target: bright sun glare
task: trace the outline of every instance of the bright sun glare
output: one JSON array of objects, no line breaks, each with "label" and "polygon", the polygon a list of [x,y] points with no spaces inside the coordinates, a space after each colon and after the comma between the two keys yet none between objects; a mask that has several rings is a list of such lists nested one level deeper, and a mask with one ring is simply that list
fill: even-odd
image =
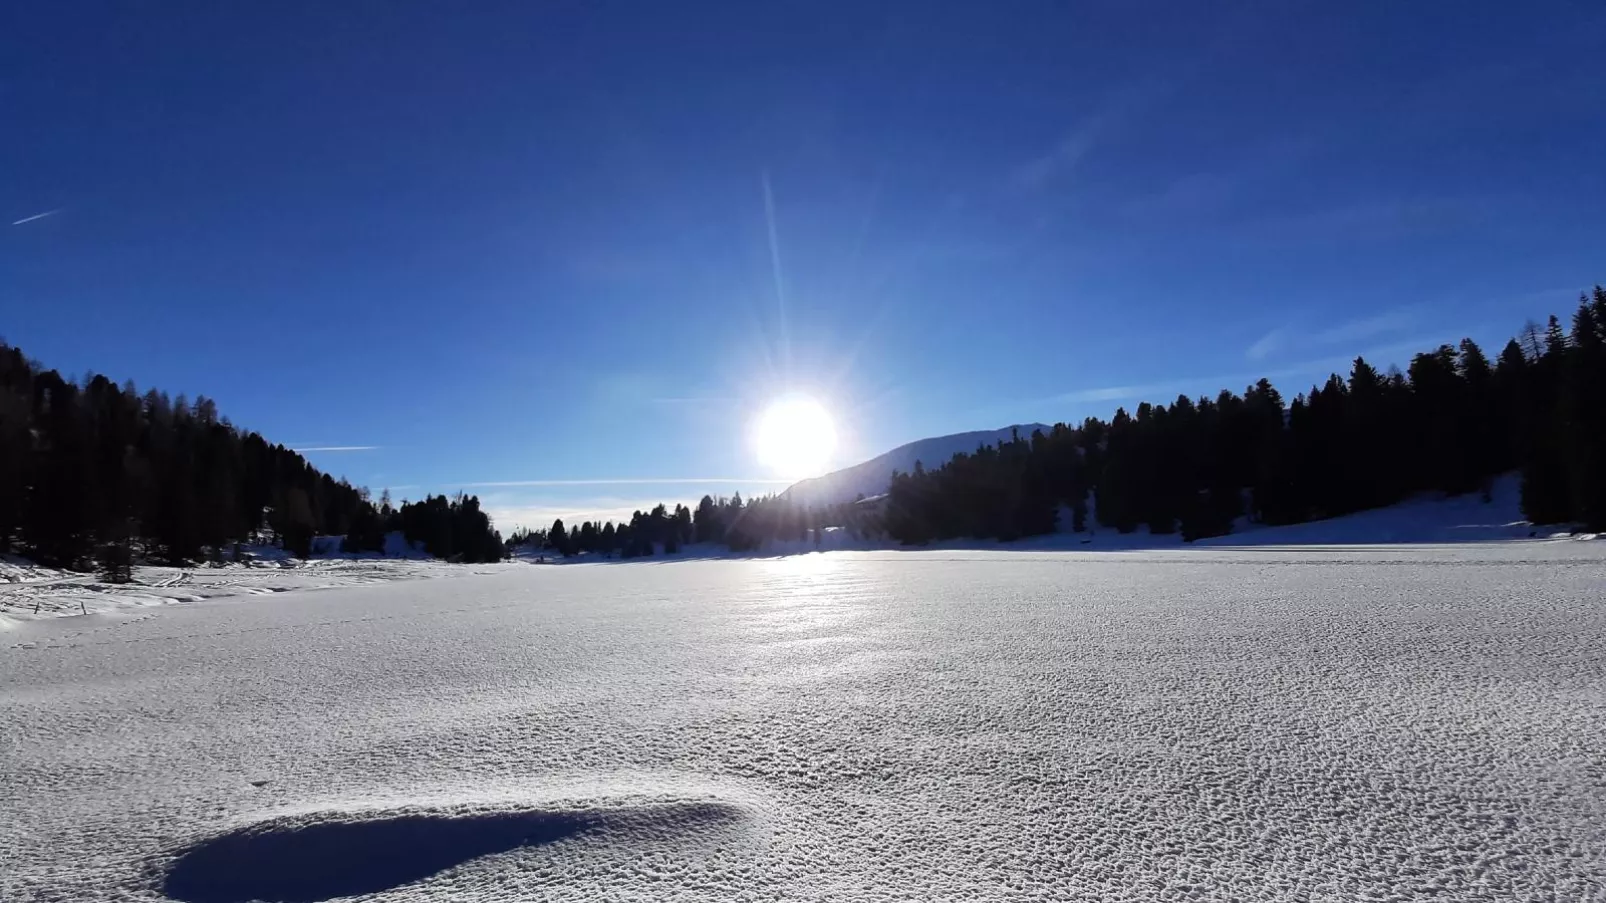
[{"label": "bright sun glare", "polygon": [[828,465],[836,443],[836,434],[830,415],[820,403],[807,397],[791,397],[774,402],[756,422],[754,437],[757,454],[761,463],[785,479],[798,479],[820,475]]}]

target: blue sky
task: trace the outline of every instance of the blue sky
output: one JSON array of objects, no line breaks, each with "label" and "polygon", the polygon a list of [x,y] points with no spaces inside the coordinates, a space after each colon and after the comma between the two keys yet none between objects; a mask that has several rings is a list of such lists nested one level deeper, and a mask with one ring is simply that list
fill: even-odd
[{"label": "blue sky", "polygon": [[1022,3],[640,3],[12,4],[0,22],[0,331],[46,364],[215,398],[235,422],[304,449],[318,466],[399,496],[471,488],[504,525],[764,487],[745,429],[766,400],[791,389],[817,394],[838,414],[843,465],[919,437],[1026,421],[1074,420],[1141,399],[1168,401],[1272,376],[1289,396],[1362,351],[1382,364],[1467,334],[1496,347],[1528,318],[1568,310],[1578,290],[1605,278],[1606,8],[1597,3]]}]

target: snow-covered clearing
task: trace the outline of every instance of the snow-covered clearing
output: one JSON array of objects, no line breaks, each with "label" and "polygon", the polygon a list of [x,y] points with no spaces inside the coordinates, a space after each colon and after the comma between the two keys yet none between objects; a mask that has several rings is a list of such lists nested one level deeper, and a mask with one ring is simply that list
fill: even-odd
[{"label": "snow-covered clearing", "polygon": [[[430,559],[395,533],[388,536],[386,556],[339,554],[340,537],[318,537],[314,559],[299,561],[272,546],[248,546],[246,563],[185,569],[136,566],[133,584],[109,585],[93,574],[47,569],[20,559],[0,556],[0,630],[26,620],[108,612],[208,599],[429,578],[494,573],[524,564],[592,564],[595,556],[561,559],[549,551],[519,548],[516,561],[501,565],[453,565]],[[1521,520],[1518,479],[1514,473],[1495,481],[1489,503],[1474,494],[1457,497],[1412,499],[1398,505],[1310,523],[1271,527],[1240,521],[1231,535],[1197,541],[1196,547],[1309,547],[1362,544],[1440,544],[1530,538],[1584,539],[1535,528]],[[1016,551],[1156,550],[1186,548],[1179,534],[1150,535],[1144,527],[1129,535],[1101,528],[1089,533],[1063,532],[1005,544],[970,540],[932,544],[928,550],[1006,549]],[[770,541],[758,553],[732,553],[719,544],[689,545],[666,559],[745,558],[803,554],[815,551],[890,551],[901,547],[887,538],[857,537],[842,529],[830,529],[819,540]],[[1066,510],[1060,521],[1068,526],[1072,516]]]},{"label": "snow-covered clearing", "polygon": [[15,624],[0,649],[0,720],[7,732],[0,796],[0,900],[326,901],[346,894],[407,901],[597,900],[1590,901],[1606,896],[1606,543],[1508,542],[1368,549],[837,553],[784,559],[492,568],[485,575],[276,594]]},{"label": "snow-covered clearing", "polygon": [[237,564],[181,568],[140,565],[134,569],[134,583],[110,585],[92,573],[71,572],[42,567],[17,558],[0,559],[0,631],[27,620],[112,612],[120,609],[145,608],[224,597],[261,596],[284,592],[365,585],[374,583],[487,573],[509,565],[454,565],[435,560],[371,558],[335,558],[301,561],[283,557],[277,560],[258,560]]}]

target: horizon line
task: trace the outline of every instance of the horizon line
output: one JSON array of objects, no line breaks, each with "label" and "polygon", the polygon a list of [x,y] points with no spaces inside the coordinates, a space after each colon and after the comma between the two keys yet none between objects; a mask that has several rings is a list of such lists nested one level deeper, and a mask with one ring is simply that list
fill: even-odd
[{"label": "horizon line", "polygon": [[555,479],[465,482],[451,485],[476,488],[567,486],[616,485],[680,485],[703,484],[789,484],[797,481],[784,479],[711,477],[707,478],[606,478],[584,479]]}]

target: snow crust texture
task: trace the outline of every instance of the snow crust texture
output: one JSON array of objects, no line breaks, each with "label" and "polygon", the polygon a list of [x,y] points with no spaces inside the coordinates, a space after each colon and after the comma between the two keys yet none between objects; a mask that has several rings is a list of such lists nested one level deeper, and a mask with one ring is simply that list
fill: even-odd
[{"label": "snow crust texture", "polygon": [[782,559],[513,568],[459,579],[388,583],[15,624],[0,646],[0,721],[7,731],[0,796],[0,900],[11,901],[675,901],[1606,901],[1606,544],[1524,542],[1378,549],[838,553]]}]

